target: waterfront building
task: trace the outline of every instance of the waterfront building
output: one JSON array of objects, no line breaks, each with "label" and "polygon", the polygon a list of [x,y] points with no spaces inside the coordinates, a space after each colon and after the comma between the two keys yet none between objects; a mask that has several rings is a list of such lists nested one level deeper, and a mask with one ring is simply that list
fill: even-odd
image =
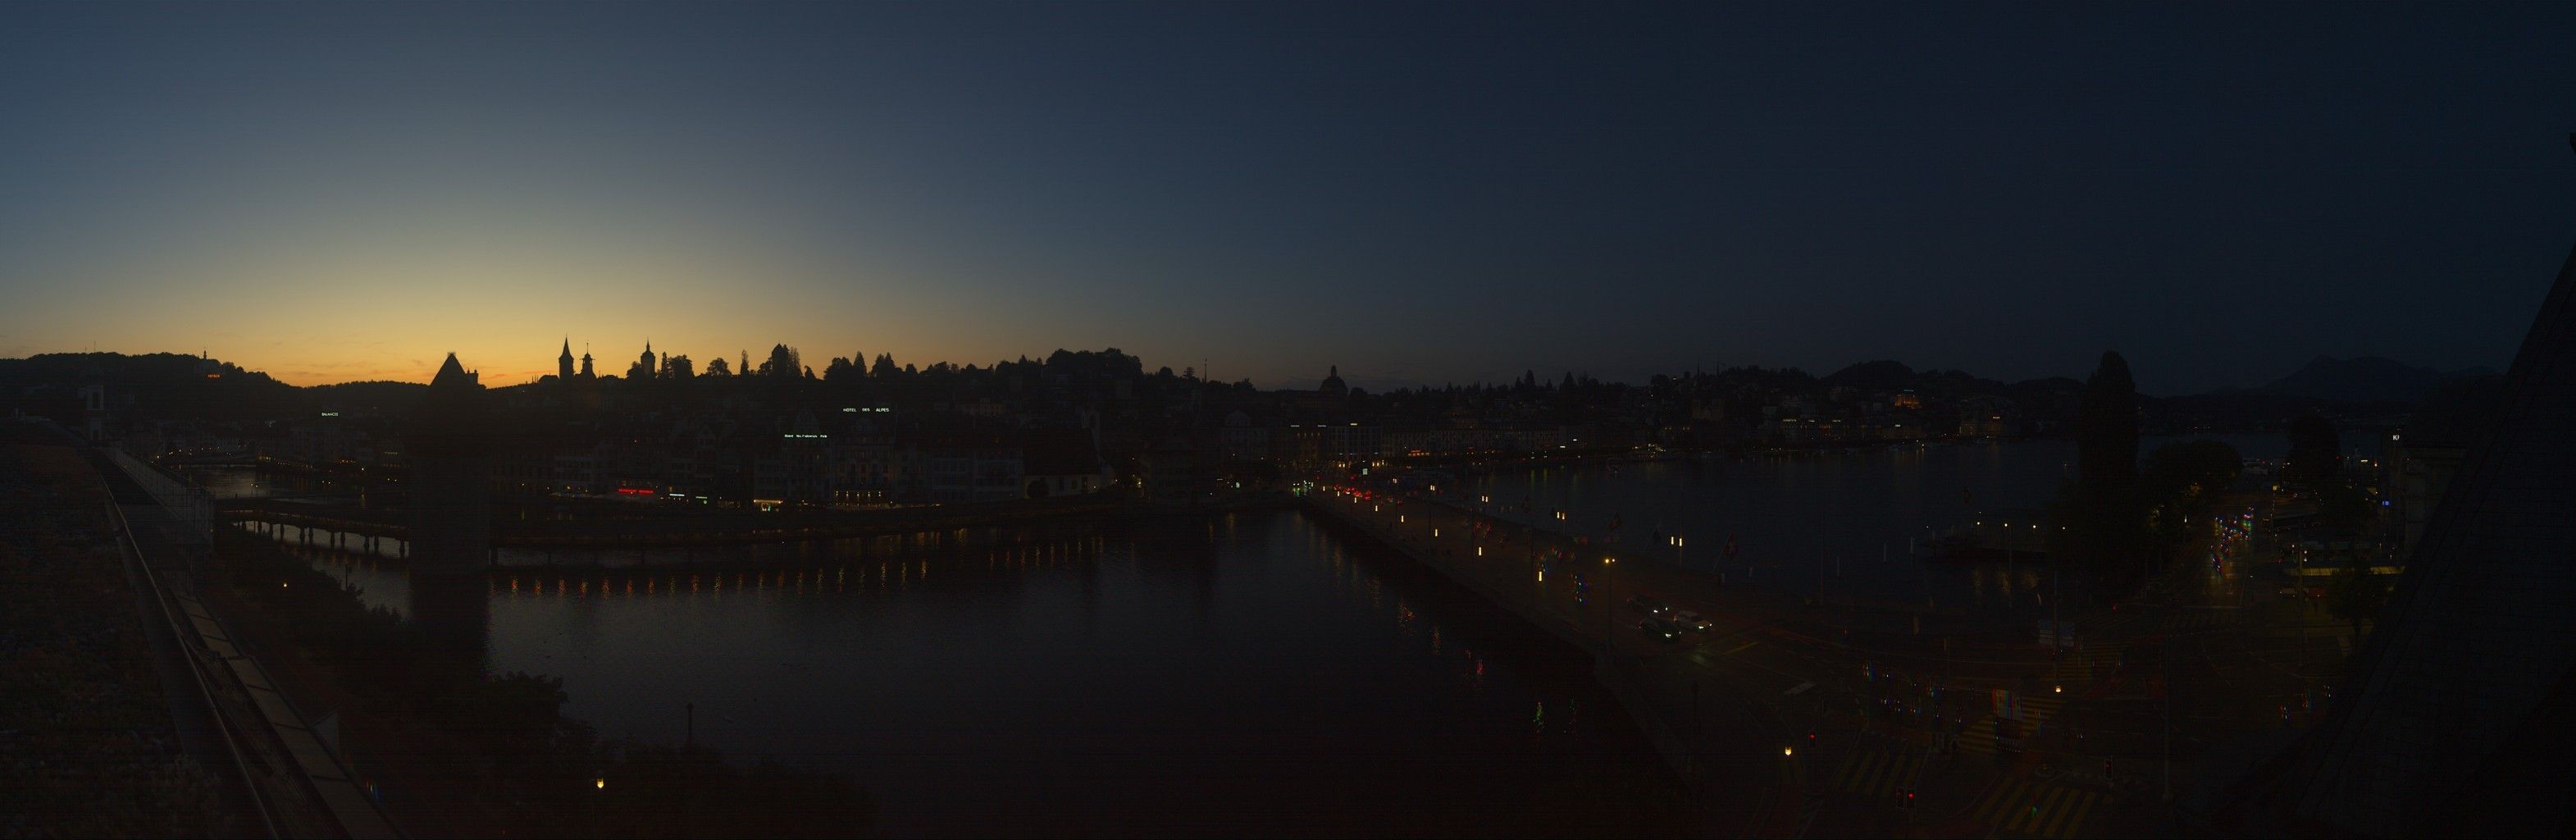
[{"label": "waterfront building", "polygon": [[947,503],[1003,500],[1023,497],[1026,493],[1022,444],[1010,435],[992,431],[944,431],[924,432],[911,439],[915,461],[919,466],[916,496],[924,502]]},{"label": "waterfront building", "polygon": [[1112,475],[1099,453],[1090,431],[1083,429],[1052,429],[1032,432],[1025,448],[1023,473],[1026,480],[1026,496],[1040,498],[1082,495],[1097,492],[1109,486]]},{"label": "waterfront building", "polygon": [[1194,503],[1205,497],[1204,488],[1200,486],[1201,475],[1197,470],[1197,448],[1184,436],[1173,436],[1143,453],[1139,459],[1139,475],[1145,499],[1151,503],[1161,505],[1178,505]]},{"label": "waterfront building", "polygon": [[1342,378],[1338,376],[1338,365],[1328,367],[1328,376],[1313,390],[1286,389],[1272,392],[1275,403],[1283,413],[1299,422],[1311,422],[1340,419],[1348,407],[1350,398],[1350,389]]},{"label": "waterfront building", "polygon": [[2468,377],[2447,382],[2424,402],[2417,412],[2383,442],[2384,484],[2401,556],[2416,549],[2438,501],[2456,475],[2471,443],[2490,424],[2503,383],[2502,377]]}]

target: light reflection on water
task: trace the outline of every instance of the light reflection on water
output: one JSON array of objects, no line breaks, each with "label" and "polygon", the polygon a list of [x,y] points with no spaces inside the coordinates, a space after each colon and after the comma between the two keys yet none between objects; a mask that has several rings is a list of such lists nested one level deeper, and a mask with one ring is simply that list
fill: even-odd
[{"label": "light reflection on water", "polygon": [[[1258,513],[1018,544],[974,534],[917,547],[835,545],[843,556],[766,569],[506,570],[490,575],[490,668],[563,676],[571,713],[610,735],[679,741],[685,704],[696,704],[695,738],[736,755],[814,763],[851,773],[885,805],[883,828],[891,834],[1049,833],[1066,825],[1125,826],[1155,834],[1226,829],[1227,814],[1262,813],[1270,832],[1387,809],[1423,820],[1446,808],[1502,814],[1603,774],[1658,778],[1656,760],[1621,718],[1580,713],[1612,703],[1589,681],[1589,661],[1407,563],[1356,551],[1294,513]],[[365,587],[370,601],[400,605],[399,563],[311,551],[318,564]],[[1595,804],[1597,825],[1647,831],[1648,807]],[[1361,803],[1328,818],[1326,803]]]}]

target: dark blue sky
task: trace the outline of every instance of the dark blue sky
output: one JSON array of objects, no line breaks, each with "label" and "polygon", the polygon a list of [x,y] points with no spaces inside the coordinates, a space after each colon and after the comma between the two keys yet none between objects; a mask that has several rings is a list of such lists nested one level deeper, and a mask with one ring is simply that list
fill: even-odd
[{"label": "dark blue sky", "polygon": [[2504,366],[2576,235],[2576,6],[1652,5],[616,5],[0,5],[0,294],[0,356],[80,348],[210,351],[300,382],[426,377],[439,352],[455,348],[503,383],[548,370],[562,335],[624,360],[646,341],[703,359],[785,340],[816,361],[853,352],[972,362],[1113,344],[1175,369],[1208,360],[1219,377],[1302,387],[1332,363],[1371,388],[1581,371],[1628,380],[1697,364],[1799,365],[1818,372],[1877,357],[2007,378],[2083,373],[2103,348],[2123,350],[2150,394],[2261,383],[2320,355],[2376,354],[2442,368]]}]

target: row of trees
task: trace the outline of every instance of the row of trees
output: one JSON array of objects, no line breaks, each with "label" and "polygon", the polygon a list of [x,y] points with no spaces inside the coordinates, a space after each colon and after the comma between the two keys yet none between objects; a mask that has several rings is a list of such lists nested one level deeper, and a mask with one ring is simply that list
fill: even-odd
[{"label": "row of trees", "polygon": [[[2113,598],[2131,593],[2194,539],[2197,523],[2207,522],[2221,493],[2240,476],[2241,456],[2231,445],[2209,439],[2163,445],[2140,460],[2137,403],[2133,380],[2124,359],[2106,352],[2084,389],[2075,425],[2079,472],[2073,483],[2061,489],[2053,514],[2065,527],[2051,551],[2086,564]],[[2292,422],[2281,488],[2317,505],[2317,527],[2330,543],[2359,543],[2376,518],[2368,496],[2345,475],[2338,438],[2330,421],[2311,412]],[[2357,553],[2330,586],[2328,608],[2358,628],[2387,600],[2387,585],[2368,570],[2369,561]]]}]

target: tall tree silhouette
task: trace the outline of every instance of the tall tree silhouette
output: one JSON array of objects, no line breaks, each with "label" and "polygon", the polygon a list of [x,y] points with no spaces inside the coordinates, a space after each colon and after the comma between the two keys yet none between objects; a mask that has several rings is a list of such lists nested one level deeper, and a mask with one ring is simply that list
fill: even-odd
[{"label": "tall tree silhouette", "polygon": [[2341,460],[2339,441],[2331,422],[2314,412],[2307,412],[2294,419],[2288,430],[2288,450],[2282,468],[2284,481],[2301,490],[2312,490],[2340,476]]},{"label": "tall tree silhouette", "polygon": [[2146,530],[2144,511],[2137,498],[2138,438],[2137,396],[2129,367],[2117,352],[2106,352],[2082,391],[2075,420],[2078,470],[2070,519],[2071,543],[2095,566],[2102,579],[2120,588],[2140,581]]},{"label": "tall tree silhouette", "polygon": [[796,351],[781,343],[775,345],[767,358],[758,369],[759,374],[785,379],[799,378],[804,371]]},{"label": "tall tree silhouette", "polygon": [[2088,378],[2080,399],[2076,421],[2079,480],[2088,490],[2125,495],[2136,482],[2138,455],[2137,397],[2131,373],[2123,358],[2115,352],[2105,352],[2095,372]]}]

